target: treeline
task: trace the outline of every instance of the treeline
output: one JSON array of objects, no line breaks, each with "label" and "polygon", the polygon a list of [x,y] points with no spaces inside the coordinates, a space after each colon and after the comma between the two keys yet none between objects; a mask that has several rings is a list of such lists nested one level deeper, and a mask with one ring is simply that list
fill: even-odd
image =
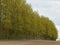
[{"label": "treeline", "polygon": [[18,40],[31,39],[38,39],[51,40],[56,40],[57,36],[57,30],[54,24],[50,19],[49,21],[49,18],[43,16],[39,16],[39,15],[36,11],[32,11],[34,10],[30,7],[32,6],[28,4],[27,5],[26,0],[0,0],[0,39],[3,40],[5,39],[10,40]]}]

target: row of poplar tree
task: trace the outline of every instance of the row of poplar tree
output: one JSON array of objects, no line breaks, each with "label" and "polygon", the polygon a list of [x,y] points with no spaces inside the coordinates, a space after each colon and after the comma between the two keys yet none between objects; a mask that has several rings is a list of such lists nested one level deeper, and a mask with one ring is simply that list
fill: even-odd
[{"label": "row of poplar tree", "polygon": [[39,16],[39,15],[36,11],[32,11],[34,10],[30,7],[32,6],[28,4],[27,5],[26,0],[0,0],[0,39],[5,40],[3,39],[12,40],[18,40],[22,39],[22,40],[26,39],[30,40],[28,39],[38,39],[51,40],[56,40],[57,36],[57,30],[54,24],[50,19],[49,21],[49,18],[43,16]]}]

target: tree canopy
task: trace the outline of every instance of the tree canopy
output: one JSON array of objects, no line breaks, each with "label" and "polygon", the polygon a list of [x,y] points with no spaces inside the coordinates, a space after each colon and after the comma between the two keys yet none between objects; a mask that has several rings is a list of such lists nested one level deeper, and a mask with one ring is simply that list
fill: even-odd
[{"label": "tree canopy", "polygon": [[5,39],[10,40],[10,39],[14,40],[25,39],[38,39],[51,40],[56,40],[57,36],[57,30],[54,23],[48,18],[43,16],[39,16],[41,15],[39,14],[35,11],[32,11],[34,10],[30,7],[32,6],[28,4],[27,5],[26,0],[0,0],[0,39]]}]

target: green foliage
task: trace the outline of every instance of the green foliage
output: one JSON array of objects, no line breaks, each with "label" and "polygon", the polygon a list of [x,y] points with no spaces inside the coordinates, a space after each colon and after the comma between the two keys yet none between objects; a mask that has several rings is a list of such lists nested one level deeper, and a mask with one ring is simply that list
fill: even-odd
[{"label": "green foliage", "polygon": [[0,0],[0,39],[14,40],[23,39],[39,39],[52,40],[56,40],[57,36],[57,30],[54,24],[50,19],[49,21],[49,18],[43,16],[39,16],[39,14],[35,11],[32,10],[31,5],[27,4],[26,1],[27,0]]}]

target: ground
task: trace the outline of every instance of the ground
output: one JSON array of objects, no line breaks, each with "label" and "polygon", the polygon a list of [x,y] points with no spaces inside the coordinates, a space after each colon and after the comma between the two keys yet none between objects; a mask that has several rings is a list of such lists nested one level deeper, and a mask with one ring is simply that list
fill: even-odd
[{"label": "ground", "polygon": [[0,45],[60,45],[60,41],[51,41],[39,40],[26,40],[22,41],[16,40],[18,41],[0,41]]}]

